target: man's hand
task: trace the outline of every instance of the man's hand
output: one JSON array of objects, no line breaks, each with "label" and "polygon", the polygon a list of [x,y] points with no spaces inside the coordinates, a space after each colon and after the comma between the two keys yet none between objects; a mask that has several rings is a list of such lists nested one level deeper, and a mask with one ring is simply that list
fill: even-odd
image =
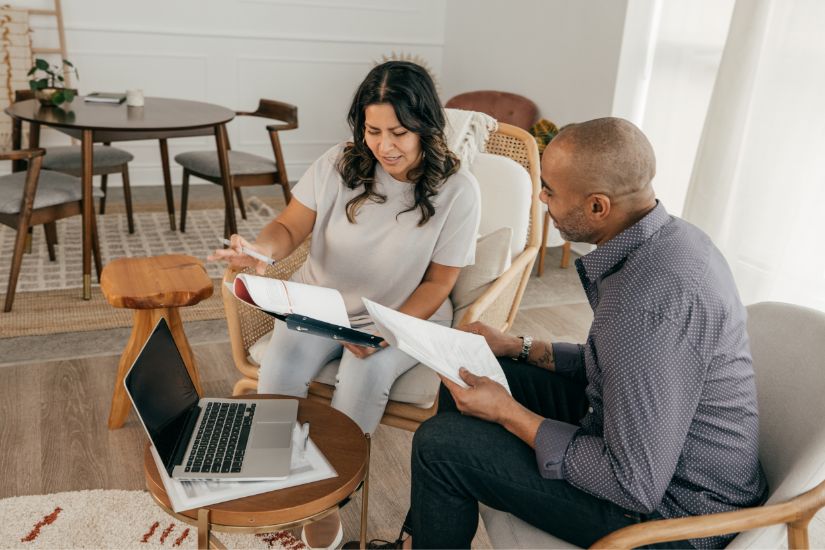
[{"label": "man's hand", "polygon": [[452,395],[458,409],[463,414],[473,416],[485,420],[498,423],[503,423],[513,405],[518,405],[503,386],[487,377],[476,376],[463,367],[459,371],[459,375],[469,387],[464,388],[442,376],[442,381]]},{"label": "man's hand", "polygon": [[482,335],[486,340],[488,345],[496,357],[515,357],[521,352],[522,346],[522,341],[519,337],[506,334],[490,326],[480,322],[474,322],[469,324],[459,326],[457,329]]},{"label": "man's hand", "polygon": [[489,378],[477,376],[471,373],[466,368],[460,368],[459,374],[464,382],[468,384],[469,388],[464,388],[448,379],[441,377],[443,383],[451,393],[459,411],[463,414],[500,424],[531,447],[535,448],[535,440],[539,427],[544,419],[539,415],[527,409],[514,399],[504,387]]}]

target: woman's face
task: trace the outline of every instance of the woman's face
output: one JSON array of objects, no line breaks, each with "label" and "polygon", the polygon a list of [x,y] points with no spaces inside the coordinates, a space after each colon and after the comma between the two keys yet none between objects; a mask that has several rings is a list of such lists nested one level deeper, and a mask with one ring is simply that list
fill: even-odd
[{"label": "woman's face", "polygon": [[394,178],[403,181],[410,181],[406,174],[420,163],[422,152],[420,136],[401,125],[392,106],[386,103],[368,105],[365,110],[365,140],[367,145],[384,170]]}]

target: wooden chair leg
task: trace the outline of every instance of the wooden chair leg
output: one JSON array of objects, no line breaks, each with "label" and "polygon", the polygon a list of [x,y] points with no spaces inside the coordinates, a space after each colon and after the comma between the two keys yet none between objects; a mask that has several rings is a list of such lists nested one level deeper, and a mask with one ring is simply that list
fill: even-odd
[{"label": "wooden chair leg", "polygon": [[188,202],[189,182],[190,174],[188,170],[184,169],[182,183],[180,211],[180,232],[185,232],[186,219],[187,213]]},{"label": "wooden chair leg", "polygon": [[289,183],[288,181],[283,181],[279,184],[281,184],[284,196],[285,202],[287,205],[291,201],[292,195]]},{"label": "wooden chair leg", "polygon": [[246,220],[247,218],[242,194],[240,186],[234,189],[236,197],[241,214],[242,219]]},{"label": "wooden chair leg", "polygon": [[102,263],[99,242],[99,236],[96,221],[96,217],[92,214],[91,221],[92,249],[98,283],[100,283],[100,281],[102,270]]},{"label": "wooden chair leg", "polygon": [[43,224],[44,232],[46,240],[48,250],[49,260],[53,262],[56,261],[55,245],[57,240],[56,222],[49,222]]},{"label": "wooden chair leg", "polygon": [[17,281],[22,263],[23,255],[28,234],[28,221],[30,214],[26,216],[21,215],[18,220],[18,229],[16,234],[14,247],[4,306],[4,312],[9,312],[11,311],[15,295]]},{"label": "wooden chair leg", "polygon": [[545,260],[550,217],[549,215],[549,211],[545,211],[540,249],[539,250],[539,258],[537,272],[537,276],[540,277],[543,275]]},{"label": "wooden chair leg", "polygon": [[133,234],[134,232],[134,227],[133,210],[131,192],[129,176],[128,165],[124,164],[121,170],[122,183],[123,187],[124,198],[127,215],[128,233]]},{"label": "wooden chair leg", "polygon": [[105,206],[106,204],[107,192],[108,174],[101,174],[101,190],[103,195],[100,199],[100,203],[99,210],[100,215],[105,215]]},{"label": "wooden chair leg", "polygon": [[570,260],[571,244],[569,241],[565,241],[562,248],[562,256],[560,266],[562,268],[568,268]]}]

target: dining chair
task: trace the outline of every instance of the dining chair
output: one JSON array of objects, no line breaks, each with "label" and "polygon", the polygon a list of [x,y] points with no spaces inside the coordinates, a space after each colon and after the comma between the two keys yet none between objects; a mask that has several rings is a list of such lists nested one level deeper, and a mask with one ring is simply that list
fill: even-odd
[{"label": "dining chair", "polygon": [[[105,214],[108,178],[109,174],[119,173],[121,176],[127,217],[128,233],[133,234],[134,230],[133,210],[128,165],[134,158],[132,154],[127,151],[112,146],[108,143],[93,146],[93,176],[101,176],[99,211],[101,215]],[[80,145],[70,145],[68,146],[47,147],[42,166],[44,170],[54,171],[78,177],[82,177],[82,158]],[[15,95],[15,101],[21,101],[35,98],[31,90],[16,90]]]},{"label": "dining chair", "polygon": [[[536,104],[528,98],[515,93],[487,90],[482,90],[462,93],[451,98],[446,102],[445,107],[483,112],[491,116],[500,122],[507,123],[529,131],[532,126],[539,120],[539,110]],[[549,210],[543,204],[544,216],[542,236],[539,252],[537,271],[538,276],[543,275],[550,219]],[[563,269],[569,266],[571,242],[565,240],[562,246],[562,257],[560,265]]]},{"label": "dining chair", "polygon": [[[509,329],[513,322],[538,252],[539,239],[539,171],[537,145],[527,131],[502,122],[487,142],[486,153],[479,153],[470,169],[478,180],[481,193],[482,207],[480,231],[481,235],[492,235],[507,227],[507,239],[503,244],[509,267],[490,271],[490,265],[480,265],[482,238],[477,245],[476,265],[463,268],[458,280],[474,280],[479,273],[486,272],[489,277],[461,287],[469,288],[465,296],[451,295],[455,308],[454,326],[475,321],[482,321],[503,330]],[[241,302],[222,284],[223,296],[235,367],[244,375],[235,385],[233,395],[257,390],[259,361],[273,327],[273,318]],[[409,370],[394,382],[381,423],[411,431],[436,412],[439,378],[431,369],[419,364]],[[333,393],[338,364],[337,359],[326,365],[309,387],[309,398],[329,403]],[[305,241],[292,255],[267,269],[267,276],[287,279],[305,261],[309,248],[309,241]],[[224,282],[232,282],[237,272],[230,268],[225,271]]]},{"label": "dining chair", "polygon": [[[258,155],[229,149],[228,153],[231,187],[235,194],[243,219],[247,219],[240,187],[280,184],[287,204],[292,198],[284,159],[280,143],[279,132],[298,128],[298,112],[296,106],[275,100],[260,99],[257,110],[253,112],[235,112],[238,117],[248,116],[278,120],[277,124],[266,125],[274,156],[274,161]],[[183,167],[180,231],[185,231],[190,176],[194,176],[218,185],[223,185],[218,156],[215,150],[185,152],[175,156],[175,161]]]},{"label": "dining chair", "polygon": [[[715,514],[645,522],[618,530],[595,542],[591,548],[635,548],[665,542],[735,533],[739,533],[726,548],[782,548],[784,538],[791,549],[809,549],[808,525],[817,511],[825,507],[825,425],[819,419],[825,416],[825,401],[821,396],[825,378],[825,313],[800,306],[766,301],[748,306],[748,330],[758,395],[760,434],[759,440],[760,458],[769,486],[769,498],[762,506]],[[509,514],[481,505],[480,512],[494,548],[577,548],[544,532]]]},{"label": "dining chair", "polygon": [[[58,172],[41,170],[45,149],[32,149],[0,152],[0,160],[27,161],[27,168],[25,172],[16,172],[0,177],[0,223],[15,229],[16,234],[3,312],[10,312],[12,308],[18,279],[20,274],[29,228],[42,224],[53,229],[56,237],[55,221],[68,217],[82,214],[81,185],[77,178]],[[98,280],[101,272],[101,261],[94,216],[92,216],[93,251]],[[55,240],[48,240],[50,260],[55,260],[53,245]],[[99,190],[95,190],[95,197],[103,195]]]}]

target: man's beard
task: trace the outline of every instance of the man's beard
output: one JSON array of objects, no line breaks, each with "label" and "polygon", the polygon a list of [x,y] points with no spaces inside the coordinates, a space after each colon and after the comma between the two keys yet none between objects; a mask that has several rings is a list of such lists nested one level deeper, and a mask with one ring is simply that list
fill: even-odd
[{"label": "man's beard", "polygon": [[576,208],[563,220],[556,220],[557,228],[563,239],[572,242],[590,242],[592,231],[589,227],[584,213],[580,208]]}]

